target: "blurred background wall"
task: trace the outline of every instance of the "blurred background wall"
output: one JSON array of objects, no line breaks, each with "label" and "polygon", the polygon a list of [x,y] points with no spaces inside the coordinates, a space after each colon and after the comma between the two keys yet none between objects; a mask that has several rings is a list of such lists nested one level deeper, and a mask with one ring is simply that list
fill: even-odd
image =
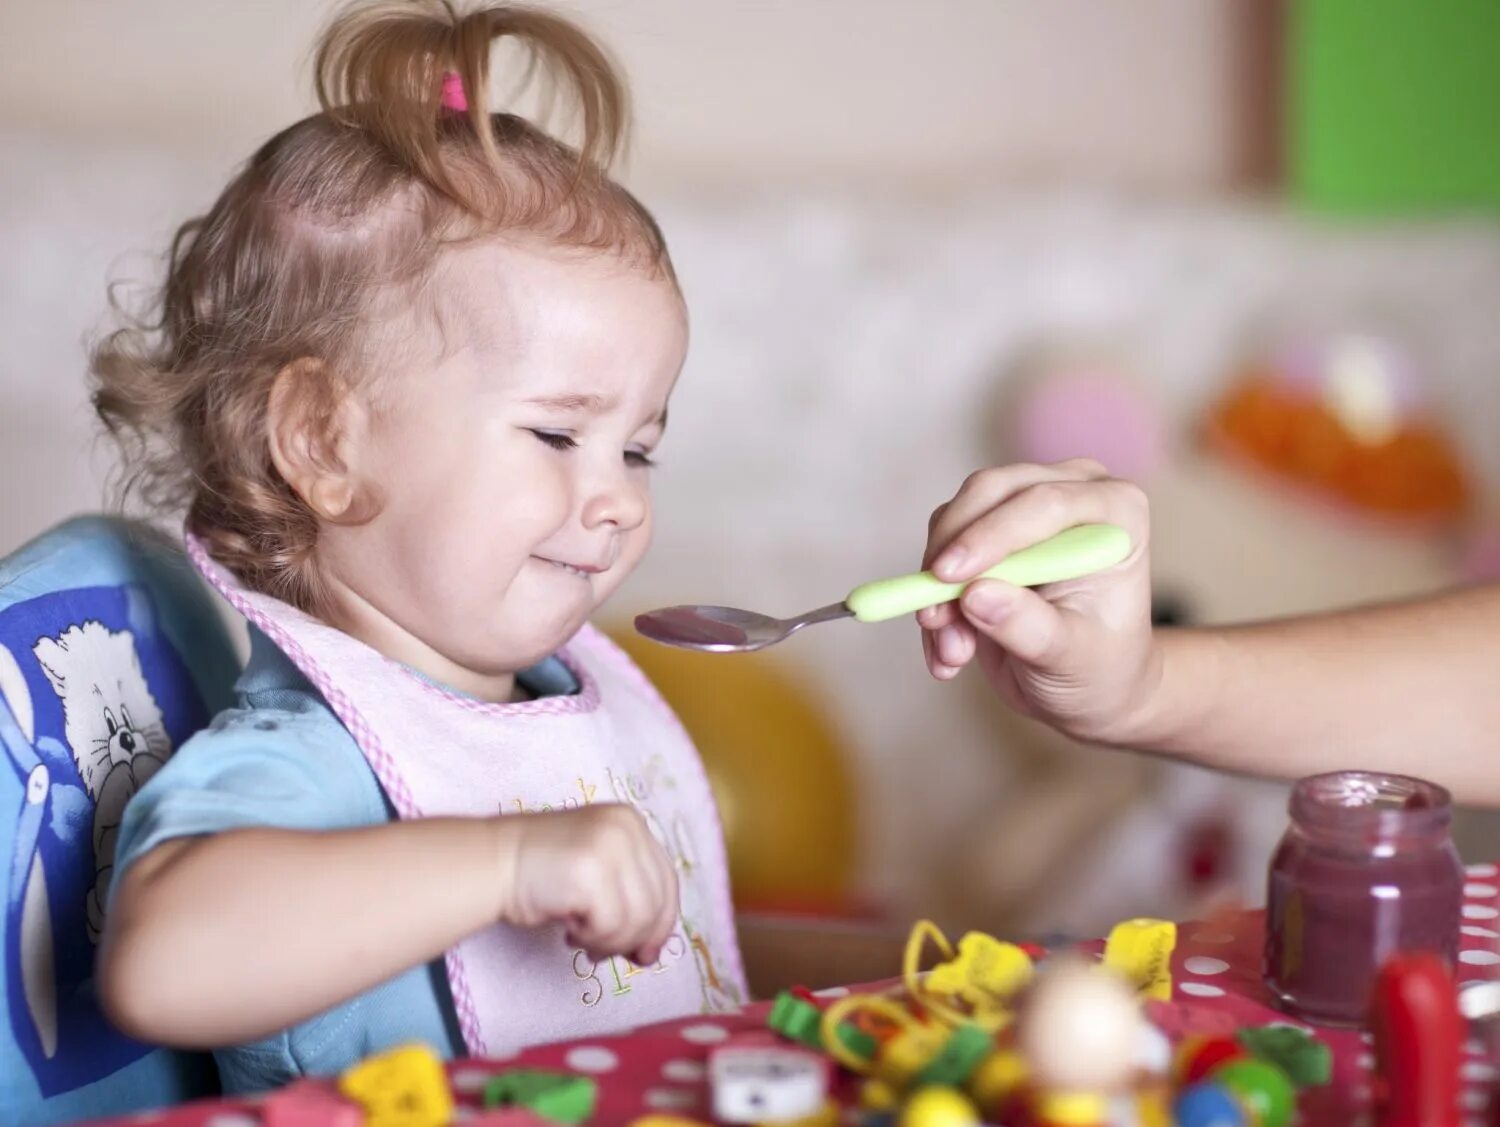
[{"label": "blurred background wall", "polygon": [[[713,601],[788,613],[832,601],[857,582],[918,564],[928,512],[979,465],[1042,453],[1093,453],[1146,484],[1153,498],[1155,567],[1164,604],[1199,622],[1279,614],[1427,590],[1494,570],[1490,513],[1500,473],[1500,81],[1489,75],[1500,23],[1488,7],[1445,1],[1415,26],[1399,2],[1175,0],[760,1],[578,0],[561,6],[600,34],[625,64],[637,99],[637,139],[624,175],[664,223],[692,309],[695,341],[661,460],[659,545],[609,613],[609,625],[661,602]],[[969,677],[943,687],[926,681],[912,624],[825,627],[758,659],[683,659],[638,651],[700,738],[725,807],[747,901],[846,911],[866,907],[1022,930],[1097,930],[1123,914],[1188,912],[1217,894],[1254,898],[1281,819],[1282,789],[1069,746],[1004,716]],[[96,446],[86,400],[83,341],[106,325],[105,280],[149,280],[173,226],[209,204],[234,166],[268,135],[311,108],[305,53],[330,7],[310,0],[55,0],[0,5],[0,553],[67,514],[100,506],[109,450]],[[1469,851],[1500,854],[1490,818],[1466,824]]]}]

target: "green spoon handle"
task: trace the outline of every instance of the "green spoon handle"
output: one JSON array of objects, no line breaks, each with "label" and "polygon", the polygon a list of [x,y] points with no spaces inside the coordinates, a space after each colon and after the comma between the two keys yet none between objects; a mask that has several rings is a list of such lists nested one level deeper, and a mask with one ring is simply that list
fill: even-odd
[{"label": "green spoon handle", "polygon": [[[1132,548],[1129,536],[1121,527],[1105,524],[1080,525],[1014,553],[976,578],[999,579],[1014,585],[1029,587],[1080,578],[1119,564],[1128,556]],[[927,571],[864,583],[852,590],[844,602],[858,621],[867,622],[884,621],[957,599],[967,584],[943,582]]]}]

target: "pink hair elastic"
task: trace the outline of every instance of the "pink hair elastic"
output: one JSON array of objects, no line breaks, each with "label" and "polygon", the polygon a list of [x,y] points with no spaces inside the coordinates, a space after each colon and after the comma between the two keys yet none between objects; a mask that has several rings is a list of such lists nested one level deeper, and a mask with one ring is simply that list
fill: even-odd
[{"label": "pink hair elastic", "polygon": [[469,105],[462,78],[458,72],[448,71],[443,76],[441,89],[440,102],[442,108],[451,111],[459,113],[468,113]]}]

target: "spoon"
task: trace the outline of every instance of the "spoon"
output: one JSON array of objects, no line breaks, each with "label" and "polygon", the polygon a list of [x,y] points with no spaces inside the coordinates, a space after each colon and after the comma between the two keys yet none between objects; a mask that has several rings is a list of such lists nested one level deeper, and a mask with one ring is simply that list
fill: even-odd
[{"label": "spoon", "polygon": [[[732,607],[705,605],[674,606],[641,614],[633,621],[637,632],[654,641],[678,647],[715,653],[750,652],[778,643],[805,626],[851,616],[862,623],[884,621],[957,599],[968,583],[946,583],[925,571],[861,584],[842,601],[786,620]],[[1080,525],[1013,554],[975,578],[989,578],[1028,587],[1065,581],[1102,571],[1123,561],[1132,550],[1128,534],[1120,527],[1105,524]]]}]

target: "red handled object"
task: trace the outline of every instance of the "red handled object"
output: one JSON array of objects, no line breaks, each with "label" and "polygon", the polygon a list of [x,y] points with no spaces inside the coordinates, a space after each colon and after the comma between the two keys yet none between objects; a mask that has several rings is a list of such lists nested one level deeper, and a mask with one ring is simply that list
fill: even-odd
[{"label": "red handled object", "polygon": [[1425,952],[1393,955],[1380,967],[1374,987],[1371,1014],[1378,1077],[1376,1127],[1461,1127],[1459,1096],[1465,1024],[1458,1007],[1457,985],[1441,957]]}]

